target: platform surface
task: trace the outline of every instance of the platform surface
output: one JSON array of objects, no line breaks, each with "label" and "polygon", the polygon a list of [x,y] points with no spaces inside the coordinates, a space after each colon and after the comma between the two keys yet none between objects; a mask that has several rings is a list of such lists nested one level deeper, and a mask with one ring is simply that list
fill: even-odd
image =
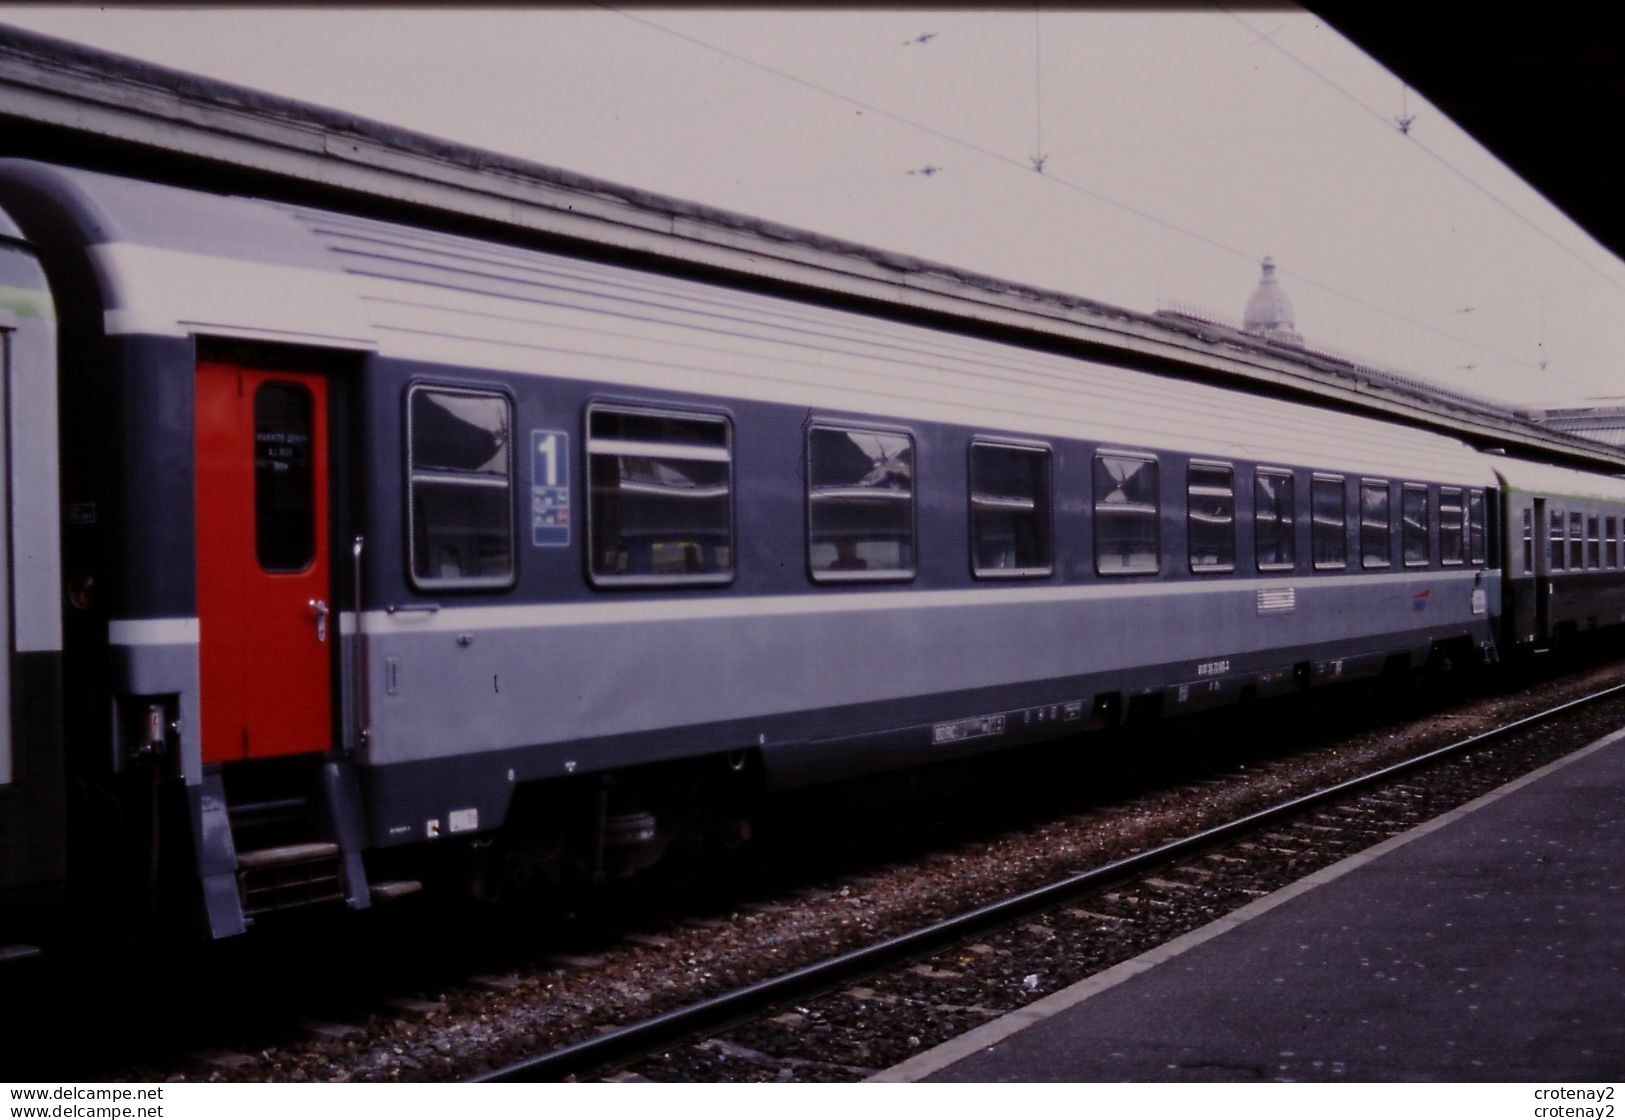
[{"label": "platform surface", "polygon": [[884,1071],[875,1080],[992,1081],[1319,1081],[1617,1081],[1625,1079],[1625,734],[1625,729],[1447,815],[1339,863],[1201,929]]}]

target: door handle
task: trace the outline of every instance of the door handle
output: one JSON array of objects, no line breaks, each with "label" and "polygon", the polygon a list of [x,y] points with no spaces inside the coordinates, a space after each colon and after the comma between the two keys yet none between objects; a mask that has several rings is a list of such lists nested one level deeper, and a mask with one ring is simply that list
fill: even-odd
[{"label": "door handle", "polygon": [[326,603],[318,599],[311,599],[308,604],[315,614],[316,624],[316,635],[319,643],[325,643],[327,636],[327,622],[330,611]]}]

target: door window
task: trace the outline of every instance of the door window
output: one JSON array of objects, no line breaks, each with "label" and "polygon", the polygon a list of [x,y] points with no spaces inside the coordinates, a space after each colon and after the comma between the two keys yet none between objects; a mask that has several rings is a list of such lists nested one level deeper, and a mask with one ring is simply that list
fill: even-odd
[{"label": "door window", "polygon": [[255,527],[257,560],[266,572],[298,572],[307,569],[314,558],[315,512],[312,460],[312,424],[314,407],[310,392],[303,386],[275,381],[262,384],[254,395],[255,444]]}]

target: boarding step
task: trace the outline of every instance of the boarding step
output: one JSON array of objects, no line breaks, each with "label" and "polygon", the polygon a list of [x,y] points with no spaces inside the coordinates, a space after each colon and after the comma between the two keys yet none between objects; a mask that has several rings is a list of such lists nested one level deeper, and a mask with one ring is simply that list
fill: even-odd
[{"label": "boarding step", "polygon": [[370,887],[371,902],[379,903],[392,901],[421,892],[424,886],[420,880],[395,880],[373,883]]},{"label": "boarding step", "polygon": [[310,809],[309,799],[301,796],[277,798],[268,798],[255,801],[229,804],[228,811],[235,831],[247,827],[261,827],[273,824],[303,820]]},{"label": "boarding step", "polygon": [[237,881],[244,915],[249,917],[278,910],[329,902],[342,902],[345,898],[342,870],[342,853],[339,844],[328,842],[303,842],[239,852],[237,858]]}]

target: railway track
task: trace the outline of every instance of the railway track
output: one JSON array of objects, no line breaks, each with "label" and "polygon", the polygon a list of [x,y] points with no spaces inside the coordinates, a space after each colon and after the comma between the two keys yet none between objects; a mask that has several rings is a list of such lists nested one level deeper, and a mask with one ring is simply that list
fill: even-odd
[{"label": "railway track", "polygon": [[[1615,685],[1386,766],[950,918],[478,1076],[474,1080],[517,1081],[590,1077],[619,1080],[855,1080],[873,1076],[886,1067],[1221,916],[1339,859],[1405,831],[1588,741],[1625,714],[1625,685]],[[1609,711],[1603,721],[1575,717]]]},{"label": "railway track", "polygon": [[[196,983],[167,982],[161,1007],[76,974],[77,993],[119,1011],[88,1025],[65,1012],[83,1048],[49,1047],[51,1065],[28,1065],[32,1076],[156,1080],[454,1079],[485,1075],[673,1079],[855,1079],[1268,893],[1272,874],[1289,881],[1423,818],[1393,817],[1384,800],[1426,813],[1439,798],[1397,786],[1354,803],[1310,809],[1303,824],[1259,825],[1229,849],[1211,848],[1130,879],[1123,863],[1109,886],[1050,887],[1082,868],[1117,864],[1162,842],[1463,737],[1453,729],[1493,727],[1559,693],[1572,697],[1625,679],[1625,664],[1610,664],[1508,696],[1472,698],[1424,717],[1381,718],[1370,700],[1264,709],[1253,718],[1171,728],[1164,746],[1114,758],[1091,736],[1065,765],[1064,745],[1035,755],[1001,782],[980,770],[942,788],[925,776],[905,783],[931,787],[907,806],[848,813],[839,832],[815,843],[804,822],[846,811],[827,802],[779,814],[783,835],[736,885],[635,902],[545,926],[467,912],[449,919],[430,907],[369,916],[366,923],[296,923],[187,965]],[[912,931],[969,912],[936,951],[900,939]],[[1025,893],[1022,915],[1000,923],[993,904]],[[576,1042],[656,1019],[594,1051]],[[1223,747],[1215,741],[1241,728],[1261,741]],[[1475,780],[1506,780],[1499,767],[1474,766]],[[819,973],[819,962],[864,951],[841,967]],[[1302,749],[1284,753],[1262,741],[1291,737]],[[546,1052],[546,1063],[520,1071],[520,1061]],[[59,1037],[45,1021],[38,1038]]]}]

